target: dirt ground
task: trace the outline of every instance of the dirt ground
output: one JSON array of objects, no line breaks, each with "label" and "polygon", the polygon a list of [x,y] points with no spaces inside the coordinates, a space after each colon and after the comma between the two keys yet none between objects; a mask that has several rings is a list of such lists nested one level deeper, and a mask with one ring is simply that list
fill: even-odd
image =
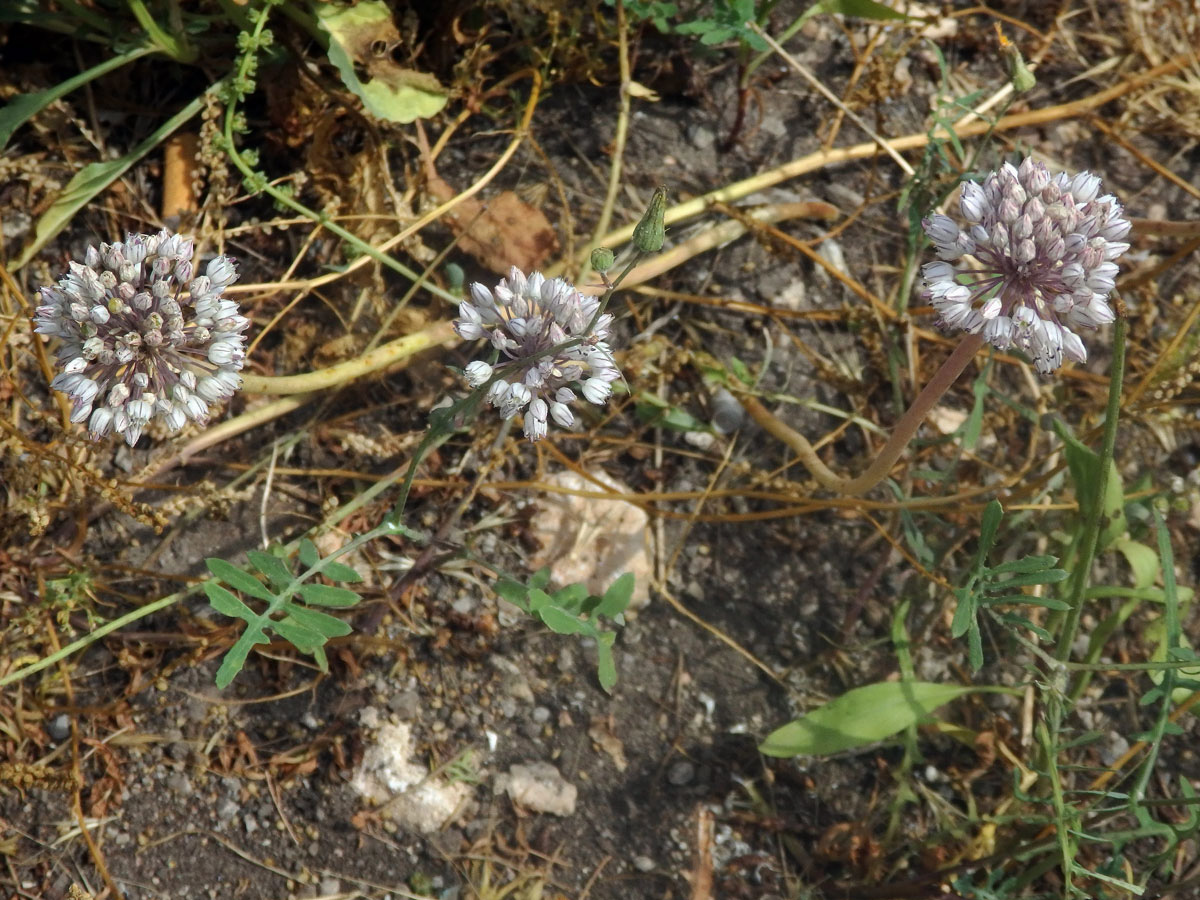
[{"label": "dirt ground", "polygon": [[[626,386],[603,414],[533,447],[488,414],[432,453],[416,481],[405,521],[437,538],[432,556],[411,540],[379,539],[352,561],[367,576],[351,635],[331,642],[328,674],[283,642],[260,646],[230,689],[217,690],[213,675],[240,628],[196,594],[0,691],[0,883],[4,897],[64,898],[73,884],[97,897],[154,898],[824,898],[1060,896],[1053,869],[1002,895],[989,882],[1041,828],[1011,801],[1022,771],[999,744],[1030,762],[1030,701],[996,693],[958,702],[921,734],[915,760],[898,739],[829,758],[767,759],[756,747],[771,730],[854,686],[897,678],[899,627],[920,680],[1024,686],[1037,660],[999,629],[985,631],[986,666],[974,675],[949,625],[986,499],[906,508],[897,497],[944,498],[978,484],[994,485],[1013,515],[1005,553],[1061,553],[1075,503],[1043,415],[1056,414],[1089,440],[1104,411],[1110,354],[1101,335],[1086,364],[1045,380],[1018,358],[984,354],[947,396],[886,487],[859,498],[830,497],[758,426],[708,430],[725,402],[705,371],[735,358],[761,373],[779,417],[814,438],[835,470],[856,472],[952,345],[906,282],[909,222],[897,204],[907,176],[880,153],[823,161],[728,203],[736,207],[813,201],[834,209],[767,230],[702,253],[613,301]],[[60,424],[16,300],[55,280],[89,243],[159,227],[161,154],[135,164],[6,282],[4,404],[11,426],[0,432],[0,614],[6,630],[0,677],[114,618],[206,576],[204,560],[294,539],[411,457],[434,404],[456,389],[471,346],[451,347],[305,400],[293,411],[164,466],[197,432],[91,445]],[[928,28],[818,15],[787,46],[818,80],[887,139],[927,133],[939,91],[986,99],[1008,83],[994,23],[1038,65],[1038,85],[1002,111],[1016,120],[967,142],[979,172],[1032,149],[1061,169],[1095,171],[1138,222],[1122,278],[1133,321],[1127,386],[1152,385],[1127,411],[1116,455],[1127,494],[1169,491],[1200,463],[1193,363],[1164,385],[1151,370],[1200,307],[1195,223],[1200,221],[1200,25],[1188,3],[1069,2],[923,9]],[[454,80],[473,66],[491,85],[533,64],[546,80],[525,141],[481,199],[508,191],[549,218],[557,248],[538,263],[547,269],[585,246],[601,214],[620,107],[614,9],[601,5],[575,21],[551,4],[494,2],[459,20],[461,40],[445,38],[446,10],[398,9],[398,21],[425,42],[417,60],[460,93],[421,129],[371,120],[291,20],[272,21],[282,53],[264,63],[246,115],[264,170],[331,215],[383,217],[355,232],[375,245],[481,175],[503,152],[530,93],[521,79],[482,99]],[[740,126],[737,50],[631,25],[632,77],[658,97],[633,99],[613,226],[634,222],[659,183],[679,202],[868,137],[781,60],[769,60],[751,79]],[[208,171],[184,226],[238,258],[253,337],[295,300],[250,355],[247,372],[287,375],[354,357],[382,327],[388,340],[453,313],[379,266],[306,290],[269,285],[317,278],[348,261],[339,241]],[[541,563],[554,481],[566,469],[611,476],[638,520],[648,601],[618,631],[614,691],[598,685],[595,642],[552,633],[497,598],[491,566],[523,578]],[[83,163],[133,145],[213,78],[235,51],[186,67],[149,55],[50,106],[15,135],[0,162],[5,259],[14,260],[55,193]],[[1145,672],[1099,673],[1072,713],[1082,772],[1113,764],[1147,726]],[[104,58],[105,48],[28,25],[3,24],[4,96],[45,89]],[[1181,586],[1200,576],[1195,486],[1177,491],[1170,528]],[[1200,779],[1194,716],[1162,746],[1154,787]],[[464,242],[437,264],[436,284],[497,281],[496,250]],[[1195,837],[1150,878],[1148,896],[1199,896]],[[1138,609],[1105,653],[1105,661],[1138,662],[1152,652],[1154,610]],[[468,218],[437,222],[394,252],[421,268],[463,234]],[[988,382],[982,440],[967,452],[950,435],[976,402],[975,379]],[[736,218],[717,206],[668,229],[668,250]],[[394,496],[386,493],[341,523],[331,542],[376,525]],[[650,396],[702,423],[689,434],[651,418]],[[1116,552],[1098,560],[1096,583],[1129,585],[1126,564]],[[162,527],[110,505],[116,495],[159,510]],[[423,153],[468,108],[436,162],[437,183]],[[1158,845],[1133,842],[1123,857],[1144,872]],[[218,420],[262,407],[263,398],[238,394]],[[777,34],[802,5],[782,3],[770,20]],[[500,235],[506,249],[537,224],[525,219]],[[1190,48],[1193,56],[1157,79],[1143,76]],[[926,146],[914,139],[903,155],[919,169]],[[63,775],[20,782],[20,765]],[[1085,634],[1111,610],[1099,605],[1084,617]],[[574,515],[604,534],[586,500]]]}]

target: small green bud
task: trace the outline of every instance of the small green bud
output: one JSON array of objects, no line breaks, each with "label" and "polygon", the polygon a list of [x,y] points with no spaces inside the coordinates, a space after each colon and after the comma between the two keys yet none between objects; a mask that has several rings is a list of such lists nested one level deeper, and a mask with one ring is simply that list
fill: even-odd
[{"label": "small green bud", "polygon": [[665,238],[665,226],[664,221],[667,193],[666,188],[661,186],[656,188],[646,212],[635,228],[633,235],[633,245],[640,253],[651,253],[659,251],[663,246]]},{"label": "small green bud", "polygon": [[1036,78],[1027,66],[1018,47],[1006,38],[1000,31],[999,24],[995,23],[1001,51],[1005,56],[1009,72],[1009,77],[1014,89],[1018,93],[1023,93],[1032,89],[1036,84]]},{"label": "small green bud", "polygon": [[604,273],[611,269],[615,260],[615,255],[613,251],[604,247],[597,247],[591,251],[590,262],[591,268],[598,273]]}]

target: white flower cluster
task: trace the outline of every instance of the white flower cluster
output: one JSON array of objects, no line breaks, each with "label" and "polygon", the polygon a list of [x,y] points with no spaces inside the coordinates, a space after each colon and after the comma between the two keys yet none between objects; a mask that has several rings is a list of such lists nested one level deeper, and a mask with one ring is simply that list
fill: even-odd
[{"label": "white flower cluster", "polygon": [[234,301],[220,297],[237,276],[233,259],[220,255],[207,264],[204,275],[193,276],[193,240],[164,231],[154,235],[128,234],[126,241],[88,247],[84,262],[71,261],[69,273],[54,287],[43,287],[35,317],[36,332],[63,339],[57,357],[61,372],[50,385],[73,398],[72,422],[85,422],[93,440],[115,431],[132,447],[150,420],[158,414],[173,433],[188,421],[207,422],[208,404],[228,398],[242,385],[238,373],[244,363],[244,332],[249,324]]},{"label": "white flower cluster", "polygon": [[537,271],[527,277],[515,266],[493,291],[477,282],[470,287],[471,301],[461,302],[455,329],[464,340],[487,338],[503,359],[494,366],[482,361],[471,362],[464,371],[470,387],[479,387],[495,377],[486,397],[505,419],[523,413],[524,434],[532,441],[544,438],[550,418],[566,429],[575,421],[570,405],[576,400],[575,387],[591,403],[603,406],[620,374],[607,341],[612,315],[597,315],[598,299],[583,295],[563,279],[547,279]]},{"label": "white flower cluster", "polygon": [[[1087,360],[1087,351],[1076,330],[1111,323],[1115,316],[1107,301],[1119,269],[1115,261],[1130,248],[1124,239],[1132,228],[1115,196],[1099,195],[1101,179],[1088,173],[1051,175],[1046,166],[1027,157],[1018,168],[1008,163],[979,183],[967,182],[962,189],[959,208],[968,225],[965,229],[945,215],[932,215],[922,223],[941,260],[923,266],[923,296],[932,303],[946,326],[981,334],[999,350],[1015,346],[1027,352],[1043,375],[1058,369],[1065,356],[1081,363]],[[971,256],[978,265],[959,268],[952,263]]]}]

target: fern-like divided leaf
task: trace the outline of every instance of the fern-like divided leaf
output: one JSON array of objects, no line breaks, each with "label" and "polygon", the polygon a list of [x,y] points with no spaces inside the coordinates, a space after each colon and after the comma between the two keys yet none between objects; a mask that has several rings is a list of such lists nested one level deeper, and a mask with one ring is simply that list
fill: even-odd
[{"label": "fern-like divided leaf", "polygon": [[[314,659],[323,671],[328,671],[324,645],[330,638],[348,635],[352,629],[345,621],[313,607],[350,608],[362,599],[354,590],[309,582],[318,573],[336,582],[358,583],[363,579],[354,569],[330,558],[322,559],[313,543],[306,539],[299,544],[298,559],[303,570],[294,576],[287,560],[271,553],[253,550],[246,552],[250,564],[267,582],[219,558],[208,558],[206,564],[213,577],[202,586],[212,607],[224,615],[246,621],[246,629],[225,656],[215,678],[218,688],[227,687],[242,669],[251,650],[258,644],[269,643],[268,629]],[[257,612],[229,588],[266,604],[261,612]]]}]

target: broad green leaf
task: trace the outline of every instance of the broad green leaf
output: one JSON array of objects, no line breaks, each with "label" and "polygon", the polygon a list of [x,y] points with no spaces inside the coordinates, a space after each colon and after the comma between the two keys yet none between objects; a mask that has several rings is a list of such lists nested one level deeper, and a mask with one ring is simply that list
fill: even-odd
[{"label": "broad green leaf", "polygon": [[0,110],[0,150],[4,149],[15,131],[45,107],[80,87],[105,74],[156,50],[154,46],[139,46],[117,55],[48,89],[34,93],[17,95],[9,99]]},{"label": "broad green leaf", "polygon": [[527,612],[529,611],[528,590],[525,586],[509,580],[501,580],[494,585],[493,589],[498,596]]},{"label": "broad green leaf", "polygon": [[577,615],[581,612],[583,602],[588,598],[588,592],[585,585],[578,583],[573,583],[557,591],[552,595],[555,604]]},{"label": "broad green leaf", "polygon": [[358,583],[363,581],[363,576],[355,569],[347,565],[334,561],[326,562],[321,568],[321,573],[332,580],[347,583]]},{"label": "broad green leaf", "polygon": [[530,589],[527,594],[528,609],[536,614],[543,608],[553,603],[553,599],[541,589]]},{"label": "broad green leaf", "polygon": [[285,607],[290,618],[303,627],[317,633],[324,639],[344,636],[351,633],[352,629],[349,623],[323,612],[302,607],[294,603],[288,603]]},{"label": "broad green leaf", "polygon": [[[332,2],[319,2],[314,4],[318,22],[330,37],[328,57],[338,70],[344,84],[362,100],[367,111],[376,117],[387,121],[406,123],[436,115],[448,102],[448,93],[433,75],[403,68],[392,59],[392,50],[403,42],[387,4],[381,0],[363,0],[351,6]],[[360,80],[359,72],[363,73],[365,80]]]},{"label": "broad green leaf", "polygon": [[299,593],[306,603],[314,605],[339,608],[347,608],[355,606],[362,598],[352,590],[319,584],[304,584],[299,589]]},{"label": "broad green leaf", "polygon": [[202,587],[210,603],[217,611],[226,616],[240,619],[250,622],[256,618],[254,611],[229,591],[214,581],[205,581]]},{"label": "broad green leaf", "polygon": [[274,599],[274,594],[256,578],[248,573],[219,558],[209,558],[205,561],[208,569],[217,578],[242,592],[258,598],[269,601]]},{"label": "broad green leaf", "polygon": [[311,540],[305,538],[300,541],[298,548],[298,558],[303,566],[307,569],[316,565],[320,558],[319,554],[315,546]]},{"label": "broad green leaf", "polygon": [[851,690],[821,707],[773,732],[758,748],[765,756],[792,757],[800,755],[824,756],[873,744],[923,721],[937,708],[958,697],[978,689],[965,686],[920,682],[896,682],[875,683]]},{"label": "broad green leaf", "polygon": [[115,160],[89,164],[80,170],[37,220],[33,238],[9,267],[10,272],[20,269],[73,219],[77,212],[185,123],[199,113],[204,105],[204,96],[195,99],[124,156]]},{"label": "broad green leaf", "polygon": [[1161,570],[1161,565],[1157,552],[1145,544],[1122,537],[1115,541],[1114,546],[1125,558],[1134,574],[1134,588],[1149,588],[1155,583]]},{"label": "broad green leaf", "polygon": [[622,614],[629,606],[635,586],[635,576],[631,573],[625,573],[620,576],[609,586],[600,602],[593,610],[593,615],[602,616],[613,619]]},{"label": "broad green leaf", "polygon": [[276,591],[281,591],[287,588],[293,581],[293,576],[286,563],[278,557],[272,554],[255,550],[249,550],[246,555],[253,567],[265,576]]},{"label": "broad green leaf", "polygon": [[984,561],[994,545],[996,535],[1003,516],[1003,508],[999,501],[993,499],[986,505],[981,521],[979,543],[979,558]]},{"label": "broad green leaf", "polygon": [[290,617],[286,617],[280,620],[271,622],[271,626],[274,631],[302,652],[311,654],[326,641],[324,636],[319,632],[306,627]]},{"label": "broad green leaf", "polygon": [[595,628],[586,622],[555,605],[546,605],[536,610],[538,616],[546,626],[556,633],[561,634],[587,634],[595,632]]}]

